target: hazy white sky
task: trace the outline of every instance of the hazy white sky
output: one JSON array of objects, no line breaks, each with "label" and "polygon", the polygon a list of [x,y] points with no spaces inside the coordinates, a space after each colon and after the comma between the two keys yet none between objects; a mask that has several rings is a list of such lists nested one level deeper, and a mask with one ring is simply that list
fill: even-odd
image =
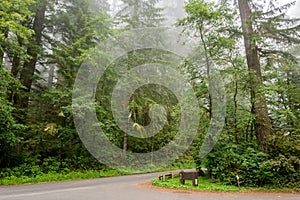
[{"label": "hazy white sky", "polygon": [[[300,0],[297,0],[296,4],[288,13],[289,15],[297,17],[300,17]],[[282,0],[280,1],[287,2],[283,0]]]},{"label": "hazy white sky", "polygon": [[[300,17],[300,0],[296,0],[296,5],[292,8],[289,10],[288,14],[295,17]],[[176,7],[176,5],[178,1],[181,2],[185,0],[161,0],[161,3],[164,5],[168,5],[170,7]],[[278,0],[279,4],[284,4],[288,2],[292,2],[294,0]],[[108,0],[108,2],[112,4],[113,2],[117,2],[121,0]],[[270,2],[267,0],[266,0],[266,2]],[[218,0],[214,0],[216,1],[218,1]],[[211,0],[213,1],[215,1],[213,0]]]}]

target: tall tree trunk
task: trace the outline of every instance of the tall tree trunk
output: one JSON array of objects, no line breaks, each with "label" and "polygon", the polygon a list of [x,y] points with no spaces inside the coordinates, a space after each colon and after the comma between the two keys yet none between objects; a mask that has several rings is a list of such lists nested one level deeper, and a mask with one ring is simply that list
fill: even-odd
[{"label": "tall tree trunk", "polygon": [[55,75],[55,67],[56,66],[52,65],[50,67],[48,78],[48,88],[52,88],[53,86],[54,79]]},{"label": "tall tree trunk", "polygon": [[235,81],[234,85],[235,83],[234,95],[233,99],[234,103],[234,131],[236,144],[240,143],[239,142],[238,131],[237,122],[237,118],[238,102],[237,96],[238,94],[238,85],[237,76],[237,72],[235,72]]},{"label": "tall tree trunk", "polygon": [[151,163],[150,161],[151,165],[153,165],[154,158],[154,154],[155,140],[155,136],[152,136],[151,141]]},{"label": "tall tree trunk", "polygon": [[32,86],[34,74],[36,68],[36,64],[38,59],[38,56],[41,50],[42,42],[42,33],[44,28],[45,14],[47,6],[47,1],[42,0],[38,0],[40,1],[37,1],[37,6],[34,20],[33,25],[34,34],[32,44],[29,44],[27,51],[27,53],[29,57],[24,63],[23,67],[20,73],[20,80],[24,87],[25,85],[24,93],[25,91],[25,95],[18,96],[16,99],[16,103],[18,107],[25,110],[21,115],[23,115],[21,119],[27,114],[27,111],[29,98],[28,94],[29,94]]},{"label": "tall tree trunk", "polygon": [[[19,74],[20,62],[21,62],[20,57],[18,54],[14,54],[16,55],[13,55],[12,61],[12,65],[11,72],[12,76],[17,79]],[[9,98],[10,102],[14,103],[15,102],[16,102],[15,90],[11,90],[9,94]]]},{"label": "tall tree trunk", "polygon": [[[128,124],[127,122],[126,129],[124,132],[123,137],[123,156],[126,161],[127,152],[128,148],[128,137],[127,132],[128,128]],[[123,106],[123,112],[126,108],[127,110],[127,108]],[[128,120],[129,122],[129,119]]]},{"label": "tall tree trunk", "polygon": [[123,154],[124,158],[126,158],[127,150],[127,141],[128,137],[127,139],[127,134],[128,133],[124,132],[123,139]]},{"label": "tall tree trunk", "polygon": [[[14,76],[12,77],[18,78],[19,73],[20,71],[20,67],[21,59],[19,54],[18,53],[14,53],[11,55],[12,59],[12,63],[11,74]],[[21,37],[18,35],[17,34],[18,42],[19,46],[21,47],[23,46],[23,42]]]},{"label": "tall tree trunk", "polygon": [[0,69],[3,65],[4,55],[4,49],[3,51],[2,47],[0,47]]},{"label": "tall tree trunk", "polygon": [[[3,65],[4,58],[5,52],[5,44],[2,46],[0,46],[0,69]],[[5,40],[8,36],[8,30],[7,29],[3,29],[2,31],[1,29],[1,32],[4,36]]]},{"label": "tall tree trunk", "polygon": [[4,58],[4,51],[1,47],[0,49],[0,69],[2,67]]},{"label": "tall tree trunk", "polygon": [[256,116],[255,123],[255,130],[257,139],[259,145],[263,151],[267,152],[268,148],[268,139],[271,133],[271,124],[270,119],[268,115],[268,110],[266,102],[264,95],[258,93],[257,91],[260,86],[262,86],[262,77],[260,63],[257,50],[255,41],[252,39],[254,35],[251,19],[252,12],[248,3],[248,0],[238,0],[240,15],[242,23],[242,28],[244,35],[244,43],[246,52],[247,62],[249,72],[250,76],[250,86],[252,106],[252,113]]},{"label": "tall tree trunk", "polygon": [[[210,58],[207,45],[204,38],[205,37],[203,33],[203,29],[201,26],[199,27],[200,37],[204,50],[205,58],[206,68],[207,78],[210,85],[211,81],[210,83],[211,80],[210,79],[211,65]],[[211,120],[212,116],[212,99],[210,91],[208,94],[209,106],[209,117]]]}]

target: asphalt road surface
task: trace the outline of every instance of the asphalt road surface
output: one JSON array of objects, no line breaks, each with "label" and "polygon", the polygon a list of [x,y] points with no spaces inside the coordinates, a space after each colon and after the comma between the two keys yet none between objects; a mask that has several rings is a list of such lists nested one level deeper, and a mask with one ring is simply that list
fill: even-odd
[{"label": "asphalt road surface", "polygon": [[258,200],[300,200],[300,194],[267,193],[224,193],[202,192],[187,192],[157,189],[152,187],[146,186],[146,184],[141,184],[148,182],[153,178],[157,176],[157,174],[149,174],[128,176],[96,179],[53,183],[47,183],[27,185],[9,186],[4,186],[0,187],[0,200],[197,200]]}]

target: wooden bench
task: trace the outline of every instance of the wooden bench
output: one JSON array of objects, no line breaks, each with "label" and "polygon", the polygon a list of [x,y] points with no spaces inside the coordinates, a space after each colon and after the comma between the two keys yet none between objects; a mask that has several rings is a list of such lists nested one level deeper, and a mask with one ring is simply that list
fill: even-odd
[{"label": "wooden bench", "polygon": [[185,180],[192,180],[193,184],[193,186],[198,186],[198,172],[187,172],[181,171],[179,174],[180,178],[180,182],[181,184],[185,184]]},{"label": "wooden bench", "polygon": [[164,181],[168,180],[166,179],[170,179],[174,178],[174,176],[173,172],[169,172],[171,173],[162,174],[158,175],[158,179]]}]

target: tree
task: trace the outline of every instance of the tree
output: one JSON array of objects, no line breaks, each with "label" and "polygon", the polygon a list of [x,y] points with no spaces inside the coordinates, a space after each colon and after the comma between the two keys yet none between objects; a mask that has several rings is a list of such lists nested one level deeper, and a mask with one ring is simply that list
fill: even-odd
[{"label": "tree", "polygon": [[27,43],[32,34],[32,31],[26,25],[27,20],[34,14],[30,10],[30,6],[34,5],[33,4],[33,0],[26,0],[22,1],[16,0],[2,0],[0,7],[0,67],[4,66],[3,65],[3,60],[6,56],[13,66],[15,62],[17,64],[19,59],[26,58],[26,50],[22,44]]},{"label": "tree", "polygon": [[255,37],[255,33],[253,29],[252,20],[252,13],[249,4],[248,0],[239,0],[238,2],[242,24],[242,28],[244,36],[244,41],[246,53],[247,63],[249,71],[250,77],[250,88],[252,107],[252,112],[256,117],[255,122],[255,126],[256,134],[260,147],[265,151],[267,151],[267,147],[268,139],[271,134],[271,122],[268,114],[268,110],[266,101],[264,95],[257,92],[262,85],[262,74],[261,69],[256,43],[254,39]]},{"label": "tree", "polygon": [[[87,157],[81,160],[95,160],[90,156],[81,143],[73,123],[71,110],[72,96],[72,88],[76,73],[89,51],[96,46],[99,41],[106,39],[110,33],[110,19],[106,11],[90,9],[92,5],[90,0],[61,0],[57,1],[35,1],[30,6],[24,3],[24,11],[31,9],[31,13],[19,19],[16,13],[6,16],[10,24],[1,23],[0,26],[10,28],[8,41],[17,46],[8,46],[5,39],[1,40],[1,49],[5,50],[5,56],[11,58],[18,58],[19,62],[14,62],[11,73],[6,73],[4,77],[9,77],[17,82],[17,78],[22,83],[14,88],[11,80],[11,85],[1,76],[0,82],[1,94],[5,94],[1,99],[1,109],[6,110],[1,117],[1,121],[7,125],[0,124],[1,138],[1,145],[9,155],[12,149],[18,149],[17,154],[24,157],[23,163],[27,159],[32,159],[36,162],[41,162],[48,157],[53,156],[61,162],[75,155]],[[18,137],[9,137],[15,135],[15,121],[24,125],[28,125],[26,130],[20,131]],[[27,41],[25,35],[20,27],[16,28],[10,26],[14,20],[20,23],[24,30],[28,30]],[[5,2],[14,11],[10,3],[20,4],[16,1]],[[23,49],[22,56],[16,53],[18,48]],[[14,96],[14,105],[10,104],[7,99],[11,99]],[[52,75],[47,84],[47,77],[50,70]],[[20,142],[15,142],[20,137],[24,139]],[[15,7],[17,12],[20,7]]]},{"label": "tree", "polygon": [[[269,116],[266,99],[263,90],[265,84],[263,83],[264,77],[262,74],[262,65],[264,64],[269,68],[275,69],[278,66],[282,66],[285,62],[294,60],[292,55],[286,51],[287,47],[299,43],[299,32],[300,26],[296,23],[300,20],[287,17],[285,13],[289,8],[295,4],[295,2],[288,3],[277,8],[273,1],[270,1],[270,7],[266,12],[258,5],[258,3],[241,0],[238,2],[242,24],[247,61],[250,77],[250,86],[251,98],[253,106],[252,112],[256,115],[255,124],[255,129],[257,138],[261,148],[265,151],[267,151],[267,146],[268,138],[272,132],[271,127],[271,122]],[[251,6],[255,10],[251,11]]]},{"label": "tree", "polygon": [[110,32],[109,28],[110,24],[110,19],[106,12],[100,9],[99,10],[89,9],[92,5],[90,0],[64,0],[59,7],[56,14],[52,20],[55,25],[55,30],[53,30],[55,35],[58,39],[57,40],[51,49],[54,53],[49,60],[50,63],[55,63],[58,75],[58,85],[72,87],[78,69],[91,49],[93,49],[100,41],[104,40],[109,36]]},{"label": "tree", "polygon": [[[191,0],[186,4],[185,9],[188,16],[178,21],[178,25],[182,26],[184,27],[184,31],[195,36],[199,38],[200,48],[196,50],[199,51],[197,55],[198,56],[197,61],[193,63],[198,67],[197,71],[201,74],[200,69],[203,65],[204,66],[208,83],[210,80],[210,73],[214,70],[213,61],[215,61],[221,64],[222,60],[231,52],[234,50],[236,41],[233,39],[236,37],[237,33],[236,27],[233,26],[234,14],[230,9],[226,3],[221,5],[216,4],[212,2],[207,2],[203,0]],[[211,95],[209,92],[208,97],[208,110],[211,118],[212,102]],[[203,58],[205,64],[201,65],[203,63],[199,55],[203,53],[204,54]],[[223,65],[226,61],[222,63]]]},{"label": "tree", "polygon": [[150,27],[158,27],[162,22],[164,20],[161,13],[163,9],[162,8],[158,8],[157,5],[160,0],[122,0],[123,4],[124,4],[122,9],[116,14],[117,22],[122,26],[120,27],[124,27],[128,29],[132,29]]},{"label": "tree", "polygon": [[266,77],[269,81],[266,81],[266,89],[268,90],[267,97],[268,101],[270,105],[270,116],[272,120],[272,126],[275,134],[279,137],[283,135],[287,136],[287,137],[296,139],[299,134],[299,98],[298,98],[300,89],[299,78],[300,71],[298,66],[299,60],[297,57],[299,56],[298,51],[299,48],[292,47],[286,54],[291,54],[290,56],[286,55],[288,57],[282,56],[284,57],[274,54],[271,59],[268,55],[269,58],[265,69],[267,73]]},{"label": "tree", "polygon": [[[86,149],[85,152],[83,146],[80,142],[80,139],[75,129],[72,116],[72,91],[75,78],[82,63],[90,51],[102,40],[106,39],[110,33],[110,19],[104,10],[97,10],[91,9],[91,0],[64,0],[58,2],[55,7],[49,10],[48,16],[49,18],[46,22],[47,25],[43,35],[44,36],[43,45],[49,49],[47,54],[43,54],[43,65],[47,66],[47,72],[53,70],[51,73],[54,77],[46,84],[44,80],[35,83],[35,89],[31,98],[29,115],[29,119],[34,123],[39,124],[37,128],[42,135],[50,140],[59,141],[59,145],[50,145],[47,150],[42,154],[46,157],[50,150],[53,155],[56,149],[59,154],[59,157],[63,159],[73,151],[63,148],[65,147],[75,145],[74,151],[84,151],[84,156],[86,156]],[[45,77],[49,74],[40,74]],[[49,83],[52,87],[47,87]],[[48,130],[46,134],[44,130]]]},{"label": "tree", "polygon": [[14,148],[17,142],[21,141],[20,135],[18,132],[22,131],[23,127],[19,124],[17,124],[14,118],[13,113],[13,107],[11,103],[8,99],[9,93],[12,90],[16,91],[21,88],[21,84],[13,77],[11,75],[7,70],[0,68],[0,81],[1,79],[0,86],[0,145],[1,149],[0,151],[1,155],[0,162],[0,168],[14,166],[15,163],[17,163],[14,159]]},{"label": "tree", "polygon": [[[164,20],[162,13],[163,9],[158,7],[159,0],[122,0],[123,4],[121,9],[116,15],[116,21],[119,27],[129,30],[132,29],[144,28],[159,27]],[[138,64],[143,64],[143,62],[147,63],[151,58],[152,54],[151,56],[146,49],[144,52],[143,49],[140,53],[136,51],[128,52],[128,58],[125,62],[128,70],[133,67],[138,66]],[[138,141],[130,138],[125,131],[123,134],[123,155],[126,156],[126,151],[131,148],[136,150],[137,145],[133,144]],[[146,106],[149,99],[140,97],[136,97],[136,102],[142,102],[140,106]],[[162,41],[163,35],[162,33],[157,33],[150,32],[156,40],[158,42]],[[144,115],[138,111],[143,109],[138,109],[137,107],[132,110],[137,115]],[[149,151],[149,148],[143,146],[139,151]],[[136,123],[137,127],[141,127],[146,123]],[[144,92],[139,92],[138,96],[142,96]],[[152,138],[151,142],[153,147],[154,143],[154,138]],[[151,93],[150,89],[144,88],[149,93]],[[147,111],[149,110],[145,107],[143,107]],[[131,104],[137,106],[139,104]],[[131,142],[131,147],[129,145]]]},{"label": "tree", "polygon": [[42,46],[43,32],[45,27],[46,15],[47,8],[49,1],[38,0],[34,5],[34,15],[32,24],[27,24],[28,26],[32,25],[33,34],[31,38],[31,42],[27,46],[27,51],[28,59],[25,59],[24,63],[20,72],[20,81],[24,88],[24,95],[15,95],[15,106],[19,109],[20,113],[19,112],[18,117],[21,122],[25,120],[28,111],[27,110],[29,103],[29,94],[32,88],[32,84],[33,84],[36,67],[39,57],[42,53]]}]

